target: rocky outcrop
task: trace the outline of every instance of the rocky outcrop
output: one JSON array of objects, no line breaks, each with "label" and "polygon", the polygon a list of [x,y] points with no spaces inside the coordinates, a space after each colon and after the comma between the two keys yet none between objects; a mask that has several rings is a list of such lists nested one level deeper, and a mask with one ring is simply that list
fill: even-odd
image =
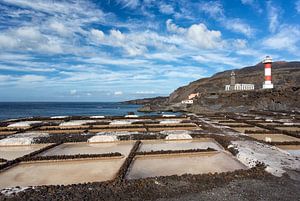
[{"label": "rocky outcrop", "polygon": [[130,104],[135,104],[140,105],[151,104],[149,103],[154,104],[154,103],[159,104],[165,102],[168,100],[168,97],[157,97],[153,98],[149,98],[139,99],[126,101],[123,103]]}]

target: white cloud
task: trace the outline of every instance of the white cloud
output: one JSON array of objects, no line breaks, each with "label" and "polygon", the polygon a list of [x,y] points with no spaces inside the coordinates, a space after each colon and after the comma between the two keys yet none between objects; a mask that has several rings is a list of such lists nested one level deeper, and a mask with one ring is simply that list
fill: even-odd
[{"label": "white cloud", "polygon": [[62,53],[63,51],[63,45],[61,41],[57,39],[50,36],[47,36],[43,35],[37,27],[30,27],[26,26],[24,27],[20,27],[15,29],[11,29],[3,32],[4,33],[0,33],[0,48],[7,50],[7,49],[16,50],[21,50],[38,52],[55,53]]},{"label": "white cloud", "polygon": [[124,33],[123,35],[119,30],[112,29],[111,31],[110,29],[110,36],[114,38],[112,39],[117,39],[115,40],[121,41],[125,39]]},{"label": "white cloud", "polygon": [[164,14],[173,14],[174,13],[174,9],[171,5],[165,4],[161,4],[159,7],[160,12]]},{"label": "white cloud", "polygon": [[118,0],[119,3],[123,5],[123,7],[127,7],[132,9],[137,8],[140,4],[139,0]]},{"label": "white cloud", "polygon": [[236,41],[235,39],[233,43],[234,47],[236,47],[238,49],[242,49],[247,47],[247,41],[243,39],[236,39]]},{"label": "white cloud", "polygon": [[196,46],[200,47],[201,48],[206,48],[211,49],[209,48],[214,48],[222,46],[220,43],[221,41],[221,33],[220,31],[208,30],[206,26],[205,25],[201,23],[202,24],[195,24],[188,28],[187,33],[187,38],[192,42],[196,44]]},{"label": "white cloud", "polygon": [[123,95],[123,92],[121,91],[116,91],[115,90],[114,95],[117,96]]},{"label": "white cloud", "polygon": [[0,48],[5,48],[8,49],[6,48],[10,49],[13,48],[17,46],[17,40],[7,35],[3,34],[0,33]]},{"label": "white cloud", "polygon": [[263,9],[262,9],[258,0],[241,0],[242,4],[251,6],[253,9],[255,11],[259,13],[262,13],[263,11]]},{"label": "white cloud", "polygon": [[20,77],[17,79],[21,82],[40,82],[46,80],[46,77],[38,75],[25,75]]},{"label": "white cloud", "polygon": [[243,34],[247,36],[248,37],[252,36],[254,32],[254,29],[250,28],[252,27],[241,20],[242,19],[236,18],[228,18],[225,14],[224,8],[223,8],[222,4],[218,1],[208,1],[210,2],[200,3],[200,10],[207,14],[220,23],[227,29],[234,32]]},{"label": "white cloud", "polygon": [[18,71],[21,72],[53,72],[57,70],[54,68],[42,68],[28,67],[24,66],[20,67],[16,66],[2,65],[0,65],[0,70]]},{"label": "white cloud", "polygon": [[231,30],[238,33],[241,33],[247,36],[248,37],[249,37],[253,36],[254,32],[254,30],[250,27],[251,26],[243,22],[239,19],[235,18],[237,19],[228,19],[224,21],[224,23],[227,29]]},{"label": "white cloud", "polygon": [[208,1],[210,2],[206,2],[200,3],[199,8],[202,11],[210,15],[211,17],[216,18],[223,17],[224,15],[224,11],[223,7],[221,3],[217,1]]},{"label": "white cloud", "polygon": [[17,29],[16,28],[16,32],[17,36],[18,36],[23,39],[28,40],[26,39],[30,40],[34,40],[36,41],[40,39],[41,39],[42,36],[41,35],[40,30],[39,32],[38,28],[34,27],[21,27]]},{"label": "white cloud", "polygon": [[136,94],[154,94],[157,92],[151,91],[136,91]]},{"label": "white cloud", "polygon": [[224,65],[228,65],[234,67],[241,67],[243,66],[240,61],[236,58],[229,55],[225,55],[220,53],[202,53],[196,56],[193,56],[193,59],[201,63],[205,63],[207,64],[211,63]]},{"label": "white cloud", "polygon": [[101,30],[93,29],[90,31],[91,33],[92,40],[93,38],[94,40],[99,42],[103,41],[103,40],[105,36],[104,34]]},{"label": "white cloud", "polygon": [[300,27],[298,26],[283,26],[285,27],[281,27],[280,31],[278,33],[267,38],[263,41],[264,46],[271,49],[283,50],[287,50],[293,53],[298,53],[300,44],[299,45],[300,39]]},{"label": "white cloud", "polygon": [[172,19],[168,19],[166,22],[167,29],[169,32],[178,33],[184,33],[186,30],[185,29],[180,27],[173,23]]},{"label": "white cloud", "polygon": [[242,0],[240,1],[244,4],[250,4],[250,5],[254,3],[254,0]]},{"label": "white cloud", "polygon": [[49,27],[58,33],[64,36],[66,36],[70,35],[71,32],[68,29],[64,24],[56,21],[52,21],[49,26],[51,26]]},{"label": "white cloud", "polygon": [[297,2],[296,0],[295,7],[295,8],[298,13],[300,13],[300,0],[298,0]]},{"label": "white cloud", "polygon": [[5,82],[11,79],[12,77],[8,75],[0,75],[0,82]]},{"label": "white cloud", "polygon": [[279,18],[280,10],[279,8],[274,6],[271,1],[268,1],[267,4],[268,17],[269,23],[269,29],[271,32],[275,32],[277,29],[279,25]]},{"label": "white cloud", "polygon": [[71,90],[70,91],[70,95],[76,95],[77,94],[77,90],[75,89]]}]

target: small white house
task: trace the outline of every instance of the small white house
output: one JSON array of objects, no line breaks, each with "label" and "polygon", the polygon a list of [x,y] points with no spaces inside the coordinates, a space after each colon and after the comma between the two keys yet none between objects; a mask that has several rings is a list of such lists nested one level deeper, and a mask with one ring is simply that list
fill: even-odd
[{"label": "small white house", "polygon": [[180,103],[185,104],[193,104],[193,100],[184,100]]}]

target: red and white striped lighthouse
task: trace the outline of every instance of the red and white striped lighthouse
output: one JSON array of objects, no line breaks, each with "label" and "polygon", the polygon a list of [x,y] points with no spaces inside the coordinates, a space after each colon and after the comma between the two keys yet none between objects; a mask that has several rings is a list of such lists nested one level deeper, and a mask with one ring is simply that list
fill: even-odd
[{"label": "red and white striped lighthouse", "polygon": [[262,63],[264,64],[265,72],[265,81],[263,85],[263,89],[271,89],[273,88],[272,79],[271,72],[272,62],[272,58],[270,56],[266,56],[266,57],[263,61]]}]

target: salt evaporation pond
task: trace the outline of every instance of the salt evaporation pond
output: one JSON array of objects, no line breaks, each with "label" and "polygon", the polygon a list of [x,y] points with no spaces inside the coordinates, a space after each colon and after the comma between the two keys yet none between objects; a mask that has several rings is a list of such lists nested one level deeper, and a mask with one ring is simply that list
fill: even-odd
[{"label": "salt evaporation pond", "polygon": [[300,140],[300,139],[299,139],[295,137],[290,136],[282,134],[249,134],[250,137],[260,140],[274,142],[290,142],[297,141],[299,142]]},{"label": "salt evaporation pond", "polygon": [[134,143],[133,141],[128,141],[130,142],[113,142],[93,143],[65,143],[51,149],[39,155],[43,156],[62,155],[66,155],[87,154],[100,154],[118,152],[125,156],[127,156],[132,148]]},{"label": "salt evaporation pond", "polygon": [[115,177],[117,172],[121,166],[124,160],[118,159],[85,159],[83,160],[70,160],[39,162],[22,163],[7,170],[0,173],[0,189],[11,187],[20,186],[24,187],[29,186],[52,185],[61,185],[74,184],[88,182],[97,182],[111,180]]},{"label": "salt evaporation pond", "polygon": [[140,146],[139,151],[146,152],[154,151],[167,150],[180,150],[199,149],[204,149],[211,148],[217,150],[221,150],[223,149],[217,142],[212,139],[204,138],[205,139],[189,140],[148,140],[142,141],[142,145]]},{"label": "salt evaporation pond", "polygon": [[251,131],[265,131],[267,130],[262,128],[256,127],[231,127],[231,129],[232,129],[239,132],[244,133],[245,133],[246,130]]},{"label": "salt evaporation pond", "polygon": [[223,152],[201,152],[203,153],[183,154],[154,155],[140,156],[136,157],[127,176],[127,179],[135,179],[151,177],[162,176],[178,175],[189,174],[199,174],[220,172],[224,172],[233,171],[239,169],[246,169],[246,167],[231,156]]},{"label": "salt evaporation pond", "polygon": [[50,144],[33,144],[31,145],[10,146],[0,146],[0,158],[3,158],[7,160],[13,160],[15,159],[31,153],[38,150],[43,148],[49,145]]},{"label": "salt evaporation pond", "polygon": [[277,147],[288,152],[290,154],[294,156],[300,157],[300,145],[278,145]]},{"label": "salt evaporation pond", "polygon": [[300,127],[295,127],[297,126],[293,127],[276,127],[276,129],[278,129],[288,131],[298,132],[299,131],[300,133]]}]

